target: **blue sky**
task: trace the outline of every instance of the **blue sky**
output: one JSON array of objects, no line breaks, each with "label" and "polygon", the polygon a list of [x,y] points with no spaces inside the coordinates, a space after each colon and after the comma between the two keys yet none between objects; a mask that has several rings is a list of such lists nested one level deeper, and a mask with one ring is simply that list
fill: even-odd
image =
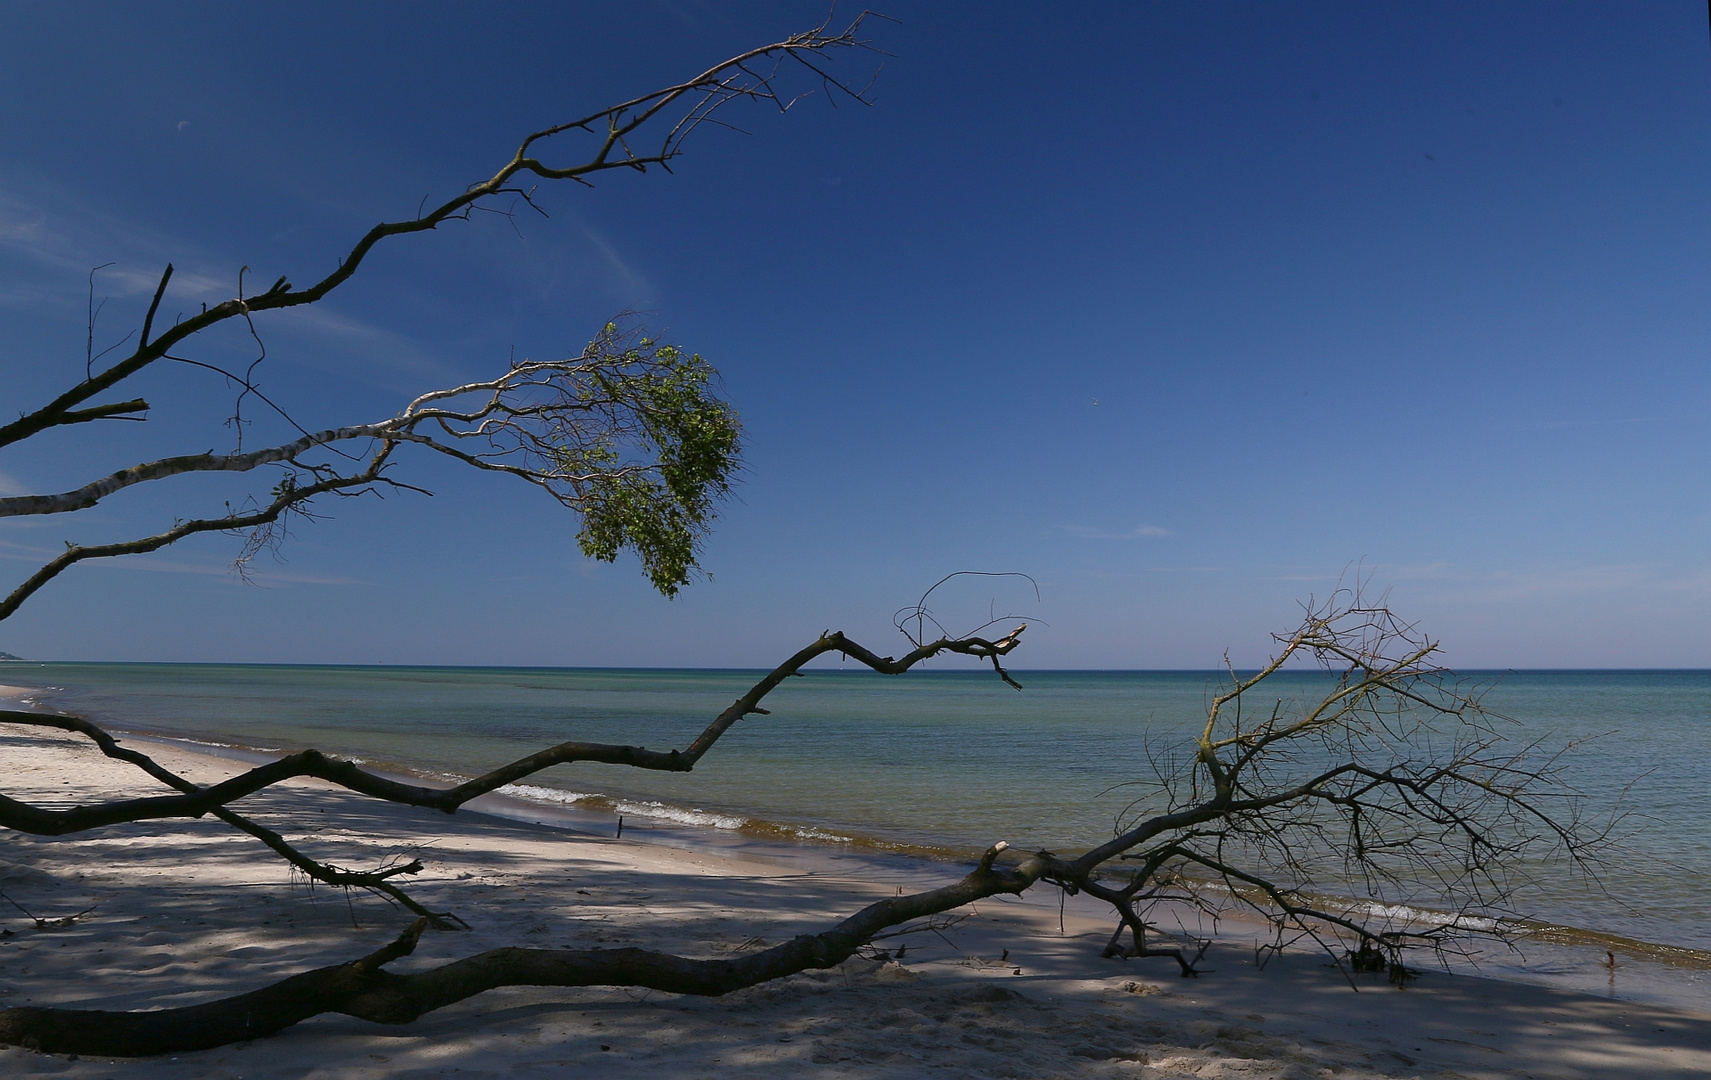
[{"label": "blue sky", "polygon": [[[1181,668],[1257,660],[1303,599],[1363,572],[1464,667],[1705,666],[1711,662],[1711,307],[1711,42],[1702,5],[1632,5],[890,5],[871,35],[886,52],[871,108],[810,97],[784,116],[751,109],[738,132],[701,131],[675,169],[542,191],[551,219],[486,219],[393,243],[325,305],[269,318],[263,385],[310,428],[388,416],[418,391],[497,371],[509,357],[565,353],[623,309],[716,364],[748,430],[747,471],[703,559],[712,576],[669,602],[651,593],[632,561],[594,565],[577,556],[570,515],[532,489],[420,461],[410,474],[437,494],[337,504],[246,586],[227,571],[238,542],[210,536],[149,557],[71,570],[0,627],[0,649],[43,659],[768,666],[829,626],[893,650],[890,613],[953,569],[1021,570],[1040,588],[976,581],[944,597],[951,621],[1008,609],[1037,620],[1018,667]],[[617,5],[0,5],[0,409],[33,408],[77,378],[85,358],[86,273],[99,263],[100,345],[136,326],[161,266],[175,263],[174,311],[229,295],[244,264],[261,280],[322,274],[365,228],[491,174],[526,131],[644,92],[819,20],[820,3]],[[140,387],[156,406],[147,424],[87,425],[0,452],[0,487],[55,491],[157,455],[229,448],[228,391],[193,371],[159,371]],[[0,523],[0,572],[16,581],[60,545],[149,532],[242,492],[230,482],[181,479],[74,516]],[[248,355],[230,335],[199,346],[215,362]]]}]

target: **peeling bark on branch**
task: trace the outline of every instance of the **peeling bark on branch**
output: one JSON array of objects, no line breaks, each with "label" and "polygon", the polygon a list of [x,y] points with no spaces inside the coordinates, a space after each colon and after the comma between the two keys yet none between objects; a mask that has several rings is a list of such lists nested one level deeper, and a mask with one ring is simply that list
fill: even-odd
[{"label": "peeling bark on branch", "polygon": [[223,455],[203,454],[172,457],[136,465],[69,491],[53,495],[29,495],[0,498],[0,518],[73,512],[93,507],[107,496],[137,484],[194,472],[245,472],[267,464],[289,461],[316,447],[342,441],[379,437],[387,433],[385,423],[327,430],[284,445],[244,454]]}]

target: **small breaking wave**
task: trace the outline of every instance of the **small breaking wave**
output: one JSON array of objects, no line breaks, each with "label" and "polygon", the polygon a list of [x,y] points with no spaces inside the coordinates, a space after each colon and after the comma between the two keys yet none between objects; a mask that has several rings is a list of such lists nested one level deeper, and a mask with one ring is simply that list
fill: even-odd
[{"label": "small breaking wave", "polygon": [[611,797],[598,793],[578,792],[527,784],[508,784],[495,789],[496,793],[528,801],[541,802],[590,810],[601,810],[623,814],[627,816],[671,822],[677,824],[728,830],[740,829],[749,824],[751,820],[743,816],[672,805],[656,800],[635,800]]},{"label": "small breaking wave", "polygon": [[[287,752],[284,748],[263,746],[203,739],[174,735],[151,735],[147,737],[168,743],[176,743],[252,753],[273,754],[282,754]],[[349,758],[345,759],[361,764],[361,759]]]},{"label": "small breaking wave", "polygon": [[615,802],[616,811],[624,814],[687,825],[728,830],[740,829],[749,823],[749,819],[741,816],[707,811],[697,808],[679,807],[653,800],[639,802],[621,799]]},{"label": "small breaking wave", "polygon": [[1498,929],[1500,924],[1497,919],[1460,913],[1438,911],[1399,903],[1387,903],[1380,901],[1363,901],[1353,905],[1348,910],[1376,918],[1399,921],[1412,925],[1424,925],[1457,929],[1478,933],[1489,933]]},{"label": "small breaking wave", "polygon": [[[506,784],[494,790],[496,794],[532,801],[568,805],[579,803],[591,803],[591,808],[611,805],[611,801],[598,793],[575,792],[527,784]],[[466,778],[443,774],[444,779],[462,783]]]},{"label": "small breaking wave", "polygon": [[813,826],[773,822],[737,814],[676,805],[657,800],[641,800],[609,796],[601,793],[573,791],[530,784],[508,784],[496,789],[494,793],[522,800],[574,808],[580,810],[610,813],[686,826],[741,832],[759,837],[847,845],[861,843],[858,838]]}]

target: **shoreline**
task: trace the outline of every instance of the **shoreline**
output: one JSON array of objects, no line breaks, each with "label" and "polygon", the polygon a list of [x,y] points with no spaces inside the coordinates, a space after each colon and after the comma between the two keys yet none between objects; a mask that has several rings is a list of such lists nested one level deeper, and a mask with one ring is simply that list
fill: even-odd
[{"label": "shoreline", "polygon": [[[904,864],[918,871],[967,867],[971,851],[910,846],[745,818],[735,827],[688,822],[670,810],[715,817],[697,809],[665,807],[667,814],[652,813],[661,803],[637,808],[630,800],[598,794],[567,800],[534,796],[531,790],[558,792],[532,785],[509,785],[471,801],[462,811],[553,828],[591,837],[630,833],[634,839],[722,855],[742,854],[764,861],[811,866],[828,858],[863,865]],[[1461,973],[1481,975],[1480,964],[1502,970],[1509,981],[1589,991],[1587,980],[1565,978],[1571,967],[1587,968],[1585,957],[1611,953],[1649,968],[1637,981],[1632,972],[1623,982],[1646,984],[1632,999],[1711,1009],[1711,952],[1537,919],[1512,920],[1522,928],[1521,950],[1549,954],[1537,971],[1516,967],[1507,949],[1497,946],[1473,950],[1479,961]],[[256,766],[276,759],[280,751],[112,727],[111,732],[132,741]],[[380,766],[353,758],[380,776],[406,783],[449,786],[467,779],[393,764]],[[1693,972],[1694,989],[1683,993],[1673,971]],[[1240,912],[1228,917],[1243,923],[1258,921]]]},{"label": "shoreline", "polygon": [[[954,881],[970,865],[972,849],[915,846],[782,823],[655,802],[638,806],[627,798],[596,793],[566,799],[533,796],[533,790],[556,794],[563,789],[540,788],[525,781],[473,799],[461,813],[543,826],[593,840],[620,833],[634,840],[705,854],[825,872],[850,871],[884,874],[888,880],[921,880],[924,874]],[[1448,959],[1447,968],[1422,954],[1419,961],[1433,970],[1603,995],[1616,999],[1711,1011],[1711,952],[1638,939],[1556,922],[1528,919],[1517,923],[1527,928],[1514,948],[1476,940],[1466,954]],[[135,744],[252,767],[276,759],[284,750],[170,733],[141,731],[109,725],[106,730]],[[450,786],[467,778],[421,768],[351,758],[377,774],[403,782]],[[58,694],[59,688],[0,685],[0,706],[11,701],[54,712],[52,705],[38,698]],[[1252,915],[1237,909],[1223,920],[1248,927],[1245,937],[1262,924]],[[738,825],[707,824],[708,819],[730,819]],[[1618,958],[1613,968],[1606,962],[1607,951]]]},{"label": "shoreline", "polygon": [[[1182,981],[1168,960],[1099,960],[1111,921],[1078,897],[1059,908],[1056,895],[983,903],[943,939],[915,934],[903,962],[854,961],[711,1000],[616,990],[515,989],[491,992],[396,1029],[324,1016],[269,1039],[169,1059],[78,1061],[0,1049],[7,1075],[182,1077],[188,1064],[212,1076],[300,1077],[320,1066],[339,1076],[443,1075],[452,1069],[503,1076],[532,1064],[576,1065],[596,1075],[660,1077],[834,1075],[910,1076],[932,1066],[988,1075],[1096,1076],[1249,1075],[1282,1077],[1455,1075],[1598,1077],[1685,1077],[1711,1070],[1711,1013],[1430,971],[1402,992],[1374,977],[1356,994],[1318,953],[1290,951],[1261,970],[1238,933],[1213,948],[1205,977]],[[244,801],[246,809],[276,828],[312,815],[311,853],[333,839],[370,857],[421,848],[429,868],[408,888],[430,906],[459,911],[477,925],[473,932],[430,934],[402,971],[501,945],[549,947],[633,944],[691,955],[724,955],[822,928],[878,897],[955,880],[962,869],[843,858],[830,851],[716,851],[586,834],[479,814],[449,816],[367,801],[316,781],[295,781]],[[397,932],[405,918],[376,900],[293,886],[283,864],[217,821],[166,821],[119,827],[73,841],[6,835],[0,854],[0,890],[32,910],[56,916],[96,903],[96,911],[67,931],[37,932],[13,912],[0,945],[0,1003],[122,1008],[174,1005],[247,990],[312,966],[355,958]],[[0,726],[14,794],[37,801],[78,801],[153,790],[153,782],[73,736]],[[163,745],[161,763],[201,783],[238,770],[238,762]]]}]

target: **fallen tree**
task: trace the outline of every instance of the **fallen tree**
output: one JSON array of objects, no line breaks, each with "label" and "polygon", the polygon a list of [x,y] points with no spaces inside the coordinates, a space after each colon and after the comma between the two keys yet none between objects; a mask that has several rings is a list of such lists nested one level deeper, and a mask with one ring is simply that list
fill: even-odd
[{"label": "fallen tree", "polygon": [[[844,961],[884,931],[991,897],[1045,885],[1109,902],[1118,924],[1105,956],[1169,956],[1184,976],[1198,975],[1198,957],[1159,939],[1148,914],[1162,902],[1190,902],[1216,911],[1240,904],[1273,923],[1277,948],[1303,934],[1319,942],[1338,964],[1388,970],[1401,982],[1410,948],[1438,948],[1469,935],[1506,936],[1505,917],[1531,865],[1548,857],[1590,867],[1606,834],[1579,820],[1556,780],[1556,758],[1531,745],[1512,748],[1476,694],[1433,661],[1438,646],[1387,610],[1344,589],[1309,611],[1264,668],[1229,680],[1211,699],[1206,722],[1177,765],[1165,761],[1110,840],[1078,855],[993,843],[966,876],[942,888],[877,901],[827,929],[736,959],[700,959],[638,949],[496,949],[404,976],[386,971],[440,915],[417,918],[394,942],[361,959],[296,975],[255,992],[180,1009],[120,1013],[31,1007],[0,1010],[0,1042],[53,1051],[127,1056],[204,1048],[264,1035],[327,1011],[394,1025],[500,986],[632,986],[713,996]],[[835,652],[885,674],[903,674],[925,659],[946,654],[982,658],[1008,680],[1002,661],[1020,644],[1020,627],[997,639],[970,636],[920,641],[902,658],[881,657],[839,633],[826,633],[757,683],[680,751],[566,742],[446,790],[400,783],[315,751],[304,751],[208,787],[183,785],[85,720],[38,713],[7,713],[0,722],[75,731],[175,788],[178,793],[58,811],[0,798],[0,826],[65,836],[122,822],[208,814],[292,776],[315,776],[369,797],[452,812],[477,795],[560,763],[591,762],[689,772],[734,724],[762,710],[761,700],[813,658]],[[1316,660],[1323,693],[1254,704],[1291,661]],[[1394,913],[1398,901],[1424,906],[1425,924]]]}]

